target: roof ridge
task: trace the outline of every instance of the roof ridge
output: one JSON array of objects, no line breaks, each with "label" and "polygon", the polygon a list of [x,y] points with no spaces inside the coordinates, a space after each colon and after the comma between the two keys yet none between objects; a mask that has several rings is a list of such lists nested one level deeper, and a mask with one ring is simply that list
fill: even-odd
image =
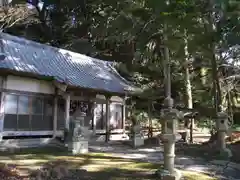
[{"label": "roof ridge", "polygon": [[131,82],[128,81],[117,72],[116,67],[115,69],[112,65],[114,62],[113,63],[109,64],[111,63],[107,64],[110,68],[111,70],[112,71],[120,78],[125,82],[128,84]]},{"label": "roof ridge", "polygon": [[111,65],[115,62],[111,63],[112,64],[109,63],[108,65],[113,73],[125,83],[130,87],[137,88],[136,86],[131,83],[131,82],[127,80],[122,76],[120,75],[116,69],[117,68],[115,68]]},{"label": "roof ridge", "polygon": [[78,52],[71,51],[63,48],[56,47],[46,44],[41,43],[36,41],[30,40],[23,37],[20,37],[16,36],[6,33],[0,32],[0,38],[4,40],[5,39],[18,43],[25,45],[28,45],[33,46],[37,48],[42,48],[48,50],[59,51],[63,51],[67,53],[71,53],[72,55],[81,56],[86,57],[84,58],[89,58],[94,61],[99,62],[105,63],[109,61],[107,61],[91,57],[84,54],[82,54]]}]

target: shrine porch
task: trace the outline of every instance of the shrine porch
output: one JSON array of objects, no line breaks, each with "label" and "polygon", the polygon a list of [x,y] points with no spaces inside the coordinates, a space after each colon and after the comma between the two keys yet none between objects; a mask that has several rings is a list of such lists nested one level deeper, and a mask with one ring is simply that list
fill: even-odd
[{"label": "shrine porch", "polygon": [[[125,133],[125,96],[119,96],[101,95],[94,91],[89,91],[79,88],[66,88],[66,92],[59,91],[61,84],[53,83],[32,78],[8,75],[5,78],[1,77],[1,99],[0,103],[2,113],[0,122],[0,149],[26,147],[34,147],[43,146],[54,143],[54,139],[64,139],[64,132],[69,126],[69,121],[77,118],[78,113],[84,114],[84,121],[82,122],[82,126],[88,127],[95,137],[91,140],[101,141],[112,140],[120,140]],[[125,134],[124,138],[128,138]]]},{"label": "shrine porch", "polygon": [[[73,91],[64,96],[60,95],[52,96],[35,93],[31,93],[13,90],[5,90],[1,92],[3,98],[2,105],[5,110],[2,119],[2,129],[1,134],[0,149],[35,147],[50,145],[56,143],[56,139],[60,140],[64,138],[64,131],[68,128],[70,120],[77,118],[77,112],[84,114],[84,121],[82,122],[82,126],[88,127],[92,134],[91,141],[100,141],[113,140],[117,140],[128,139],[128,137],[125,133],[125,119],[123,114],[125,110],[124,102],[121,98],[114,96],[109,99],[109,101],[106,101],[103,96],[96,95],[95,97],[90,99],[75,95]],[[28,109],[33,109],[36,108],[43,109],[42,115],[38,115],[34,116],[30,114],[27,114]],[[16,109],[26,110],[26,114],[14,114],[12,107],[16,106]],[[35,98],[37,99],[40,107],[33,107],[36,105]],[[110,111],[106,112],[106,107],[108,107]],[[25,103],[20,103],[20,101],[25,101]],[[49,117],[45,117],[47,112]],[[38,118],[36,122],[35,118]],[[26,103],[28,107],[26,108]],[[106,134],[106,129],[108,130]]]}]

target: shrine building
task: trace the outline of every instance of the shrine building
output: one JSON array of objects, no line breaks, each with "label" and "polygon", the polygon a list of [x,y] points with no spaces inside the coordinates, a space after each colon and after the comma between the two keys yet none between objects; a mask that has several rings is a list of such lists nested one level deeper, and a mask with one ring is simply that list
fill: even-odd
[{"label": "shrine building", "polygon": [[57,48],[42,44],[4,33],[0,33],[0,91],[1,95],[0,104],[0,142],[6,142],[3,140],[13,140],[8,142],[14,142],[18,139],[35,139],[39,139],[61,137],[64,135],[64,130],[69,127],[69,122],[76,111],[80,111],[85,114],[84,121],[84,126],[88,126],[95,134],[102,134],[109,135],[112,133],[124,133],[126,112],[125,103],[126,97],[135,91],[135,87],[118,74],[112,62],[104,61],[66,50]]}]

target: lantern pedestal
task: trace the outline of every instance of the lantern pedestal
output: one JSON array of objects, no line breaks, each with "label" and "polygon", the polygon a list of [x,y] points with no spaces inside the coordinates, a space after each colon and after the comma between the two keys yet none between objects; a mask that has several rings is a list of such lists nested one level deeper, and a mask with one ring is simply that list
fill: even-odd
[{"label": "lantern pedestal", "polygon": [[143,136],[139,134],[140,135],[135,135],[135,137],[133,139],[133,147],[136,147],[134,148],[139,147],[144,145],[144,137]]},{"label": "lantern pedestal", "polygon": [[180,171],[174,168],[175,152],[175,143],[179,138],[180,137],[175,134],[163,134],[162,137],[164,145],[164,169],[161,173],[160,175],[162,179],[163,180],[180,180],[182,176]]},{"label": "lantern pedestal", "polygon": [[87,127],[75,127],[73,135],[71,140],[68,144],[68,150],[74,155],[88,153],[88,144],[89,138],[91,134]]},{"label": "lantern pedestal", "polygon": [[83,154],[88,153],[88,140],[87,140],[83,138],[81,139],[80,139],[76,141],[71,142],[69,145],[69,151],[71,151],[73,155]]},{"label": "lantern pedestal", "polygon": [[136,148],[144,145],[144,137],[141,132],[141,128],[140,125],[135,125],[133,128],[133,139],[132,144],[133,142],[133,147]]},{"label": "lantern pedestal", "polygon": [[182,116],[182,114],[176,109],[171,108],[174,101],[170,98],[166,98],[166,102],[167,102],[169,108],[163,109],[162,111],[162,115],[161,115],[163,120],[162,125],[163,132],[162,133],[161,138],[164,144],[164,170],[161,170],[157,171],[157,175],[163,180],[180,180],[182,176],[180,172],[174,167],[175,161],[174,163],[175,157],[175,143],[180,137],[177,133],[177,127],[178,121]]},{"label": "lantern pedestal", "polygon": [[163,169],[159,170],[156,172],[158,177],[160,177],[160,180],[180,180],[182,177],[182,175],[180,171],[176,169],[174,169],[174,172],[170,173],[169,171],[165,170],[161,170]]}]

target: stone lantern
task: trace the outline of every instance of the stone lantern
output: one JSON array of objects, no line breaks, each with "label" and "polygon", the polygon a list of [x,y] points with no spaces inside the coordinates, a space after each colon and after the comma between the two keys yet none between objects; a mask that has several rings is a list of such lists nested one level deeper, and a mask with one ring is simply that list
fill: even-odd
[{"label": "stone lantern", "polygon": [[224,112],[219,112],[217,115],[217,121],[216,125],[218,133],[218,144],[220,149],[220,153],[224,156],[231,157],[232,155],[231,150],[226,147],[226,143],[225,139],[226,135],[227,134],[229,130],[228,121],[228,114]]},{"label": "stone lantern", "polygon": [[162,179],[166,179],[170,178],[175,180],[179,180],[181,178],[181,174],[179,171],[174,168],[175,152],[175,142],[181,138],[181,136],[177,133],[178,119],[183,118],[183,114],[176,109],[172,108],[173,102],[174,101],[170,98],[166,98],[164,103],[166,108],[161,111],[162,123],[162,131],[161,140],[163,141],[164,147],[164,172],[159,172]]},{"label": "stone lantern", "polygon": [[[164,107],[166,108],[161,111],[161,115],[163,120],[162,125],[162,138],[164,145],[164,170],[162,173],[161,170],[156,172],[160,176],[162,180],[177,180],[181,179],[181,173],[174,168],[175,150],[175,143],[177,139],[177,119],[182,116],[181,115],[178,110],[174,109],[173,106],[174,103],[172,98],[171,97],[171,62],[170,58],[169,49],[167,45],[168,40],[167,33],[169,31],[167,23],[163,23],[163,34],[164,56],[164,82],[165,92]],[[165,5],[169,5],[169,1],[168,3]]]},{"label": "stone lantern", "polygon": [[91,137],[91,132],[87,129],[89,128],[84,126],[85,115],[86,117],[85,113],[80,112],[76,112],[70,121],[69,132],[69,143],[68,148],[70,152],[75,155],[75,154],[79,154],[88,153],[88,142],[90,135]]}]

